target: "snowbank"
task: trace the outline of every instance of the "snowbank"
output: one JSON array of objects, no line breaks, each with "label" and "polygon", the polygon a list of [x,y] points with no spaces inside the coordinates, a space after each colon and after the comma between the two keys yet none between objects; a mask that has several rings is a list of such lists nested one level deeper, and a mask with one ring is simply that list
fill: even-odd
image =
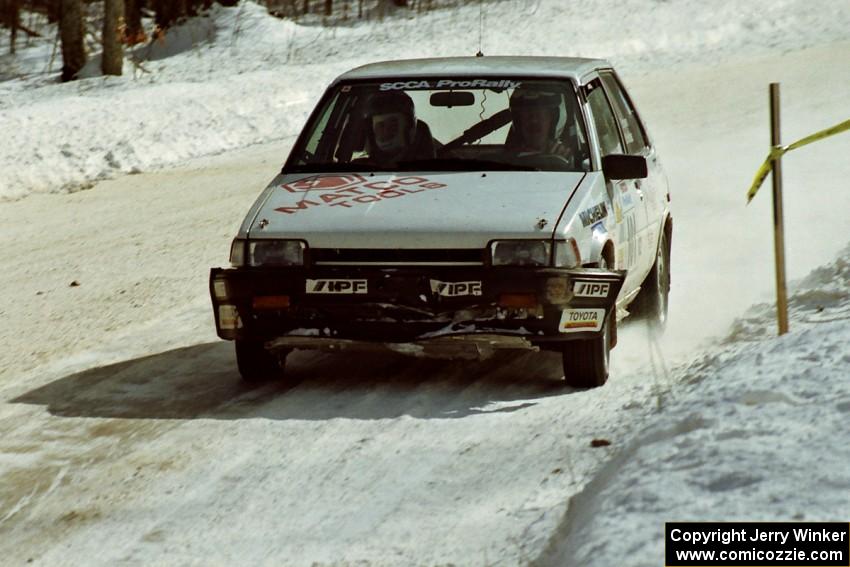
[{"label": "snowbank", "polygon": [[[130,52],[123,77],[97,77],[98,55],[94,56],[82,75],[88,78],[69,84],[57,84],[60,62],[49,65],[56,31],[46,27],[44,37],[20,48],[18,57],[0,59],[0,70],[18,78],[0,83],[0,201],[21,198],[31,193],[75,190],[104,177],[170,165],[195,157],[295,136],[327,83],[348,68],[371,61],[393,58],[474,54],[478,49],[479,5],[396,18],[387,23],[366,22],[335,28],[297,24],[271,17],[257,4],[245,2],[234,8],[215,7],[205,15],[171,31],[164,40]],[[826,43],[844,38],[850,22],[850,4],[831,2],[828,9],[811,10],[805,0],[754,0],[743,5],[733,0],[713,1],[709,10],[702,0],[667,2],[585,0],[567,4],[554,0],[488,3],[484,15],[483,49],[486,54],[548,54],[607,57],[628,73],[637,74],[664,66],[724,61],[730,58]],[[0,40],[0,53],[8,50],[6,34]],[[682,14],[692,14],[687,27],[681,25]]]},{"label": "snowbank", "polygon": [[651,423],[571,501],[569,511],[543,563],[592,566],[625,565],[658,565],[663,557],[664,521],[833,521],[845,517],[850,505],[850,444],[846,426],[850,417],[850,287],[850,245],[834,263],[816,270],[800,283],[791,300],[791,333],[777,338],[774,310],[769,305],[757,305],[736,323],[727,343],[680,371],[682,386],[674,391],[675,398],[651,419]]}]

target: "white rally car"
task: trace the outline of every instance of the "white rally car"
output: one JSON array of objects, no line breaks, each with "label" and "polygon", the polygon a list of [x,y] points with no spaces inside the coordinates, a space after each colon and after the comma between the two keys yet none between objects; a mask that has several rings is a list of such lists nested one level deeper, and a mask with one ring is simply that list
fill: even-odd
[{"label": "white rally car", "polygon": [[281,374],[287,353],[294,348],[336,350],[377,347],[422,355],[477,356],[501,348],[557,350],[562,353],[566,384],[577,387],[602,386],[608,377],[609,350],[615,345],[617,320],[632,311],[662,327],[666,319],[672,222],[668,186],[647,131],[612,67],[604,60],[532,57],[473,57],[396,61],[366,65],[343,74],[332,83],[310,117],[283,168],[255,201],[232,244],[231,267],[211,269],[210,287],[218,336],[235,342],[238,367],[243,378],[251,382]]}]

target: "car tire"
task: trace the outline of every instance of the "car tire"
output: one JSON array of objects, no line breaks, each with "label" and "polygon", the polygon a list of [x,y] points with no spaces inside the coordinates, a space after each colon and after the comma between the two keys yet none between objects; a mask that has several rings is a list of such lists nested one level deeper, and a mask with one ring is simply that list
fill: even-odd
[{"label": "car tire", "polygon": [[599,337],[590,339],[567,341],[562,348],[562,357],[565,385],[576,388],[594,388],[604,385],[608,379],[609,371],[611,330],[609,324],[611,314],[606,319]]},{"label": "car tire", "polygon": [[235,347],[237,366],[243,381],[247,383],[255,384],[277,379],[284,375],[285,361],[288,351],[272,353],[266,349],[263,342],[255,341],[235,340]]},{"label": "car tire", "polygon": [[646,320],[656,331],[663,332],[666,326],[668,313],[668,304],[670,285],[670,250],[669,241],[666,231],[662,230],[655,261],[649,273],[642,284],[640,292],[630,308],[632,315],[639,319]]},{"label": "car tire", "polygon": [[[565,342],[562,348],[562,361],[565,385],[576,388],[594,388],[604,385],[608,378],[609,372],[610,352],[614,329],[611,323],[611,318],[616,316],[615,311],[606,317],[600,335],[592,339],[576,340]],[[597,267],[607,270],[609,263],[608,259],[603,256],[598,262]]]}]

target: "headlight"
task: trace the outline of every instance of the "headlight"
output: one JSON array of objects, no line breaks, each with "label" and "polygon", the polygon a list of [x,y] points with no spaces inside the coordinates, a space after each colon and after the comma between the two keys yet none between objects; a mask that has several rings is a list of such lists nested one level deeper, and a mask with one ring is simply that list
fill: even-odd
[{"label": "headlight", "polygon": [[248,244],[248,263],[252,266],[288,266],[303,265],[305,242],[296,240],[251,240]]},{"label": "headlight", "polygon": [[492,263],[493,266],[546,266],[550,265],[551,245],[550,241],[522,240],[505,240],[492,242],[490,246]]},{"label": "headlight", "polygon": [[575,239],[570,238],[565,240],[554,241],[522,240],[513,240],[495,241],[490,244],[491,256],[491,262],[493,266],[553,266],[563,268],[571,268],[581,265],[580,253]]}]

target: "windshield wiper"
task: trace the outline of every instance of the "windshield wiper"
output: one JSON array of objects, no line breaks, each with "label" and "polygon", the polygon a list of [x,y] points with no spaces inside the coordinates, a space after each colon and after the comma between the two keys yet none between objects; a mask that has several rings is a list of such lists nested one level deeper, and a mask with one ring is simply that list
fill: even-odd
[{"label": "windshield wiper", "polygon": [[315,163],[309,164],[297,165],[283,170],[282,173],[321,173],[374,171],[375,172],[389,172],[397,170],[394,165],[379,165],[372,163]]},{"label": "windshield wiper", "polygon": [[431,158],[427,159],[407,160],[391,164],[380,165],[368,162],[348,163],[322,163],[298,165],[282,171],[282,173],[325,173],[348,172],[383,172],[408,171],[541,171],[536,167],[492,160],[453,158]]},{"label": "windshield wiper", "polygon": [[430,159],[425,159],[401,161],[397,164],[400,169],[415,171],[420,170],[469,171],[540,171],[536,167],[492,160],[457,158],[434,158]]}]

